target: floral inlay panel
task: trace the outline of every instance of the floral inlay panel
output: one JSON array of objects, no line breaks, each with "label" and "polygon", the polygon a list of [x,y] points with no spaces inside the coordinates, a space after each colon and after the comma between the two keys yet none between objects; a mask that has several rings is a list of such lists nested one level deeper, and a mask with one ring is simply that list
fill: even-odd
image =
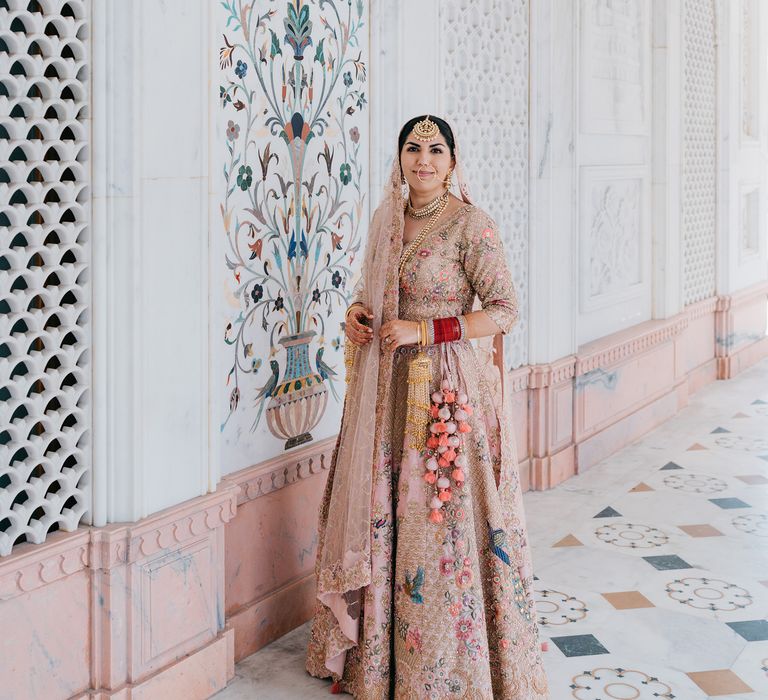
[{"label": "floral inlay panel", "polygon": [[287,2],[249,3],[238,0],[222,0],[224,30],[219,53],[221,76],[219,95],[223,132],[218,135],[225,151],[221,175],[225,184],[220,205],[225,243],[227,318],[222,332],[227,354],[222,431],[230,431],[236,442],[247,430],[278,439],[270,454],[311,441],[331,401],[340,404],[343,394],[342,321],[352,290],[352,278],[362,251],[367,221],[367,63],[368,9],[361,0],[291,0]]}]

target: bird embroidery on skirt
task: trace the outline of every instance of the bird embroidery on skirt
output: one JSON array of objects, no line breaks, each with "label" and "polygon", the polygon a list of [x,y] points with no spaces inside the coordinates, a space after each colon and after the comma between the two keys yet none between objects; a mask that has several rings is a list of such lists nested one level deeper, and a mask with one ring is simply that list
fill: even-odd
[{"label": "bird embroidery on skirt", "polygon": [[424,571],[423,567],[419,566],[413,580],[407,571],[405,575],[405,583],[403,584],[403,588],[410,597],[413,603],[423,604],[423,597],[421,591],[424,581]]}]

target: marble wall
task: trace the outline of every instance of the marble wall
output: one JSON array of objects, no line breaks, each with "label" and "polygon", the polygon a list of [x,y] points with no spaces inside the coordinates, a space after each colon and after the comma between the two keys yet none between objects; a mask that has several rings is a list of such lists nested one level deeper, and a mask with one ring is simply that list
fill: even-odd
[{"label": "marble wall", "polygon": [[579,345],[651,318],[651,217],[650,213],[651,139],[651,0],[630,0],[611,2],[584,0],[579,5],[577,37],[578,126],[575,156],[578,194],[575,201],[578,257],[578,298],[577,337]]}]

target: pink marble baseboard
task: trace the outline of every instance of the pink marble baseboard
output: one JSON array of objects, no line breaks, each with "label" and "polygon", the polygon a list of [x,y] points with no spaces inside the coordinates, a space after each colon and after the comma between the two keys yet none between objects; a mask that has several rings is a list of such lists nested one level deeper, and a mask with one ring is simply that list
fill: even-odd
[{"label": "pink marble baseboard", "polygon": [[28,698],[64,699],[73,697],[140,698],[173,697],[206,698],[225,685],[234,672],[234,631],[224,629],[224,526],[236,513],[237,486],[228,483],[215,493],[180,504],[138,522],[112,525],[102,528],[83,527],[73,533],[55,533],[42,545],[21,545],[0,562],[0,619],[3,629],[14,629],[13,635],[0,635],[0,700]]},{"label": "pink marble baseboard", "polygon": [[728,379],[765,356],[766,348],[766,337],[768,333],[766,314],[766,305],[768,301],[768,281],[739,291],[731,295],[718,297],[717,304],[715,334],[716,332],[716,355],[718,359],[718,379]]},{"label": "pink marble baseboard", "polygon": [[315,578],[313,573],[301,579],[292,582],[263,598],[234,612],[227,622],[235,630],[235,661],[241,660],[310,619],[314,613],[315,605]]},{"label": "pink marble baseboard", "polygon": [[317,545],[317,518],[335,438],[328,438],[228,476],[221,482],[231,484],[239,489],[237,516],[227,525],[225,539],[225,556],[226,585],[225,605],[227,620],[235,629],[235,657],[239,660],[309,619],[314,609],[314,564]]},{"label": "pink marble baseboard", "polygon": [[728,357],[724,358],[717,358],[718,362],[717,370],[718,378],[725,379],[732,378],[761,360],[768,355],[768,337],[753,343],[736,351]]},{"label": "pink marble baseboard", "polygon": [[167,668],[160,671],[136,685],[129,685],[114,691],[102,690],[91,690],[72,700],[151,700],[181,698],[185,700],[205,700],[224,688],[234,676],[234,631],[228,628],[212,642],[196,652],[185,657]]},{"label": "pink marble baseboard", "polygon": [[582,440],[575,445],[576,461],[576,472],[581,473],[637,439],[677,413],[687,402],[687,387],[683,385],[662,394],[595,434]]}]

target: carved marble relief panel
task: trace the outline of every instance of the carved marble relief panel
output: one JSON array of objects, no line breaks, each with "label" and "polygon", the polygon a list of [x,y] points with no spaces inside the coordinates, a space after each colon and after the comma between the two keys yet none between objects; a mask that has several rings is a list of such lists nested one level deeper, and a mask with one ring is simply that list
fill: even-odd
[{"label": "carved marble relief panel", "polygon": [[646,168],[642,166],[584,166],[581,175],[580,224],[580,268],[583,272],[580,284],[580,312],[585,313],[643,294],[647,275],[647,252],[649,248],[649,209]]},{"label": "carved marble relief panel", "polygon": [[647,130],[648,112],[647,97],[649,29],[649,0],[584,0],[581,5],[580,60],[580,130],[584,133],[644,134]]}]

